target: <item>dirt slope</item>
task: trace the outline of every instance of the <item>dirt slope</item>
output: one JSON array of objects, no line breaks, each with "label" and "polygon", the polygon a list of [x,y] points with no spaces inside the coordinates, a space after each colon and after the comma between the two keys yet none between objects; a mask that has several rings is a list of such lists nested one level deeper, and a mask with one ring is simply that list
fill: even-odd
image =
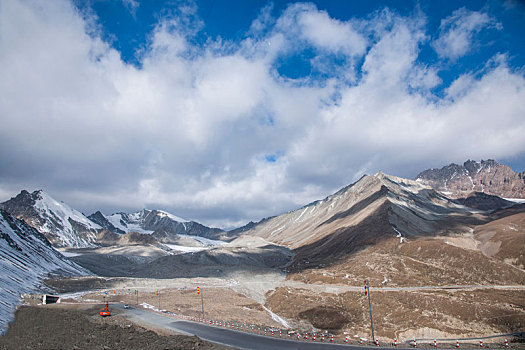
[{"label": "dirt slope", "polygon": [[[525,300],[522,295],[523,291],[502,290],[454,291],[381,291],[371,288],[371,296],[374,320],[375,335],[384,343],[393,339],[430,338],[448,338],[477,336],[522,331],[525,320]],[[303,320],[310,323],[319,330],[326,330],[338,334],[346,333],[352,336],[371,337],[368,305],[368,301],[363,292],[348,292],[340,294],[324,293],[315,293],[302,289],[285,287],[268,294],[267,307],[284,317]]]},{"label": "dirt slope", "polygon": [[484,225],[476,227],[474,231],[474,236],[480,243],[480,248],[484,255],[509,263],[523,270],[525,269],[525,213],[518,213],[513,215],[507,216]]}]

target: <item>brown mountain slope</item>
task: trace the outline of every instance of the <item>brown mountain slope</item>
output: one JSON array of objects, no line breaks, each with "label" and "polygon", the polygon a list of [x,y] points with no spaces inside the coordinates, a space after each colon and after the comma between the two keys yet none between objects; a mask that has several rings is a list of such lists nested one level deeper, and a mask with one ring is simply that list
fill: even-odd
[{"label": "brown mountain slope", "polygon": [[[361,285],[364,279],[369,279],[371,284],[376,287],[381,286],[393,287],[404,286],[474,285],[525,285],[525,271],[505,262],[506,257],[501,260],[486,256],[478,249],[468,249],[454,245],[450,237],[437,237],[427,238],[423,237],[406,240],[402,243],[394,238],[384,240],[377,244],[363,249],[332,262],[318,263],[315,257],[308,258],[311,260],[296,260],[296,264],[304,264],[297,266],[292,266],[288,279],[309,284],[356,285]],[[306,261],[311,261],[308,267],[304,266]]]},{"label": "brown mountain slope", "polygon": [[[266,306],[279,315],[304,323],[308,326],[331,331],[338,334],[357,334],[369,337],[368,318],[368,302],[361,291],[357,293],[356,286],[362,286],[365,279],[370,281],[377,337],[385,339],[414,337],[439,338],[485,335],[520,330],[525,319],[523,293],[521,286],[525,285],[525,271],[521,265],[522,237],[525,231],[520,220],[525,213],[525,208],[518,205],[508,208],[509,203],[484,194],[470,199],[466,203],[486,210],[471,208],[447,197],[420,182],[379,174],[367,176],[327,198],[291,212],[250,225],[244,232],[293,249],[295,256],[287,271],[287,279],[281,288],[267,294]],[[449,289],[454,286],[487,286],[481,289]],[[508,230],[510,226],[518,230],[518,234],[510,235]],[[491,286],[510,286],[497,289]]]},{"label": "brown mountain slope", "polygon": [[294,268],[310,268],[315,265],[333,263],[338,259],[371,245],[375,245],[384,240],[394,238],[398,241],[412,237],[426,237],[461,232],[468,232],[470,225],[485,223],[487,219],[487,213],[464,206],[415,181],[399,178],[379,173],[373,176],[365,176],[354,184],[321,201],[315,202],[298,210],[281,215],[264,221],[247,230],[245,234],[258,236],[274,243],[284,245],[294,250],[296,254]]},{"label": "brown mountain slope", "polygon": [[493,221],[487,224],[476,227],[474,231],[474,238],[480,242],[479,246],[482,253],[486,256],[506,262],[515,266],[523,270],[525,269],[525,212],[523,212],[501,218]]}]

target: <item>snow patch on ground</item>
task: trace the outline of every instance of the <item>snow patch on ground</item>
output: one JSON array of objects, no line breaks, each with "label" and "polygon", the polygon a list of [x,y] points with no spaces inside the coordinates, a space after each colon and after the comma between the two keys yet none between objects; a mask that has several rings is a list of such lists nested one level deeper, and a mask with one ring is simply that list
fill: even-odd
[{"label": "snow patch on ground", "polygon": [[69,251],[58,250],[63,256],[68,257],[74,257],[82,255],[83,254],[78,253],[68,252]]},{"label": "snow patch on ground", "polygon": [[147,303],[141,303],[140,305],[145,308],[148,309],[150,309],[154,311],[161,312],[166,310],[162,310],[154,306]]},{"label": "snow patch on ground", "polygon": [[402,243],[407,240],[403,237],[402,236],[401,232],[394,227],[392,225],[393,230],[397,233],[396,237],[399,238],[400,238],[400,243]]},{"label": "snow patch on ground", "polygon": [[508,201],[509,201],[520,204],[525,203],[525,199],[519,198],[502,198],[504,199]]},{"label": "snow patch on ground", "polygon": [[274,313],[263,305],[262,307],[269,313],[273,320],[280,323],[286,328],[291,328],[291,326],[282,318],[276,314]]},{"label": "snow patch on ground", "polygon": [[295,222],[298,222],[307,210],[309,208],[305,208],[301,213],[297,219],[296,218]]},{"label": "snow patch on ground", "polygon": [[206,246],[211,247],[212,247],[223,245],[227,243],[222,241],[216,240],[214,240],[203,237],[193,235],[189,235],[179,234],[177,235],[183,238],[190,238],[195,240],[201,243]]},{"label": "snow patch on ground", "polygon": [[286,225],[284,225],[280,227],[271,232],[270,235],[271,236],[275,233],[279,231],[280,231],[286,227]]},{"label": "snow patch on ground", "polygon": [[163,244],[166,246],[170,249],[173,250],[183,252],[197,252],[202,251],[208,249],[207,247],[192,247],[179,245],[171,244]]},{"label": "snow patch on ground", "polygon": [[68,293],[60,294],[59,293],[59,297],[62,299],[70,299],[81,300],[84,295],[92,293],[94,293],[97,291],[91,290],[89,291],[85,291]]}]

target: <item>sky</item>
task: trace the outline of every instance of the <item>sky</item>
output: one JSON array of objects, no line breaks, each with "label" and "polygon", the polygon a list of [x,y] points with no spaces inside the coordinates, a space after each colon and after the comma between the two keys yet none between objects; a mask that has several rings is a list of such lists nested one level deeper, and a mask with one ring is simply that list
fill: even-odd
[{"label": "sky", "polygon": [[99,209],[106,214],[137,211],[143,208],[162,209],[190,220],[226,229],[298,208],[312,201],[323,198],[367,174],[381,172],[413,179],[420,171],[469,160],[496,159],[522,172],[525,165],[525,4],[518,0],[460,1],[351,1],[329,0],[306,2],[253,0],[151,1],[129,0],[1,0],[0,11],[0,200],[5,200],[24,190],[42,189],[88,215]]}]

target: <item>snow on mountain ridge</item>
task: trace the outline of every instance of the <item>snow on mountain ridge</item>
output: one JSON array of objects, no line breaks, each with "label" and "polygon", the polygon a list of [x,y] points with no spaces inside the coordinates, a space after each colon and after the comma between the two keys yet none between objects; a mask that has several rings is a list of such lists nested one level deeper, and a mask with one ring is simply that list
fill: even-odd
[{"label": "snow on mountain ridge", "polygon": [[[137,212],[128,214],[126,213],[116,213],[106,217],[115,227],[126,232],[137,232],[145,234],[152,234],[157,227],[155,227],[155,222],[164,220],[164,226],[170,224],[182,224],[186,229],[186,223],[191,222],[162,210],[156,210],[144,209]],[[165,221],[167,220],[171,220],[173,222]]]},{"label": "snow on mountain ridge", "polygon": [[101,229],[102,227],[88,219],[86,216],[63,202],[59,202],[42,190],[35,191],[31,193],[24,190],[15,197],[1,204],[1,207],[16,217],[22,219],[45,235],[47,239],[57,246],[82,247],[90,247],[95,245],[97,231]]},{"label": "snow on mountain ridge", "polygon": [[157,215],[163,217],[167,217],[175,221],[183,223],[184,222],[190,222],[190,221],[174,215],[170,213],[161,210],[157,210]]},{"label": "snow on mountain ridge", "polygon": [[12,320],[16,305],[20,304],[20,293],[36,291],[40,288],[42,280],[47,277],[47,274],[59,272],[65,275],[88,275],[88,271],[72,262],[56,251],[42,234],[23,221],[0,209],[0,268],[1,272],[0,277],[0,301],[0,334],[6,330],[8,323]]},{"label": "snow on mountain ridge", "polygon": [[111,223],[113,225],[117,228],[125,232],[136,232],[146,234],[150,234],[154,232],[151,230],[145,230],[141,227],[142,221],[139,215],[142,211],[135,213],[131,214],[121,213],[115,213],[111,215],[106,217]]},{"label": "snow on mountain ridge", "polygon": [[101,226],[89,220],[86,216],[70,206],[63,202],[59,202],[53,198],[48,194],[41,190],[38,193],[38,198],[35,202],[35,209],[39,210],[43,212],[52,212],[56,214],[62,218],[69,218],[84,225],[89,228],[94,230],[101,229]]}]

